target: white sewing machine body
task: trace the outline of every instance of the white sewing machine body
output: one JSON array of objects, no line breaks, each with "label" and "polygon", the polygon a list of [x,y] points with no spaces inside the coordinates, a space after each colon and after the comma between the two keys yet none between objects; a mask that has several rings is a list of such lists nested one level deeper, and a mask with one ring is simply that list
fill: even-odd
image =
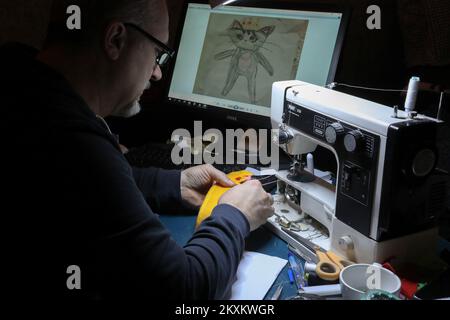
[{"label": "white sewing machine body", "polygon": [[[440,211],[444,210],[446,178],[435,170],[437,159],[436,139],[440,121],[419,115],[412,120],[401,110],[395,118],[392,108],[318,86],[298,81],[286,81],[273,83],[271,113],[272,129],[279,129],[277,140],[282,136],[291,138],[282,147],[289,155],[301,155],[313,152],[319,144],[333,153],[337,161],[336,185],[329,184],[319,179],[309,182],[292,181],[288,177],[288,171],[278,171],[277,177],[290,188],[299,191],[299,209],[328,230],[328,237],[308,240],[326,250],[332,250],[352,260],[359,262],[381,262],[393,256],[401,260],[416,259],[418,255],[433,255],[438,235],[435,223]],[[271,229],[295,247],[302,249],[303,245],[282,231],[275,218],[270,220]],[[290,220],[297,220],[299,213],[282,201],[278,201],[278,209],[287,214]]]}]

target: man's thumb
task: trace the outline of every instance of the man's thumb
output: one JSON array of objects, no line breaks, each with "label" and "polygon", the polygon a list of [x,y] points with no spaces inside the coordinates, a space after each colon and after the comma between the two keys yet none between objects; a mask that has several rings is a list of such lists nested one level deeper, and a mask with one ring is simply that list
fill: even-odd
[{"label": "man's thumb", "polygon": [[224,187],[231,187],[235,186],[235,183],[231,180],[228,178],[226,174],[216,169],[213,170],[215,171],[211,173],[215,181],[220,185]]}]

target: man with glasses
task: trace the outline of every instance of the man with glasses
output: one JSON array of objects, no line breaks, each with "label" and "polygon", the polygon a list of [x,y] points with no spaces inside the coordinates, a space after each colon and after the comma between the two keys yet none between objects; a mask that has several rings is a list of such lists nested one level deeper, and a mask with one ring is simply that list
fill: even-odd
[{"label": "man with glasses", "polygon": [[[139,32],[156,45],[158,52],[156,58],[156,62],[155,67],[163,68],[175,55],[175,51],[157,39],[135,24],[133,23],[124,23],[124,26],[130,28]],[[124,117],[126,118],[131,117],[137,114],[141,111],[141,107],[139,101],[140,97],[128,105],[120,111],[115,112],[114,116]],[[150,89],[150,82],[148,82],[145,90]]]},{"label": "man with glasses", "polygon": [[131,23],[124,23],[125,26],[128,27],[132,28],[143,34],[146,37],[152,42],[154,42],[159,48],[160,52],[158,54],[156,58],[156,64],[160,67],[162,67],[166,65],[169,61],[175,55],[175,51],[167,46],[156,38],[151,35],[141,28],[135,24]]},{"label": "man with glasses", "polygon": [[[6,186],[2,226],[10,239],[2,259],[7,268],[1,287],[11,297],[42,299],[65,297],[87,299],[194,299],[227,299],[244,247],[244,238],[253,230],[262,225],[273,212],[272,199],[257,181],[249,181],[235,187],[225,174],[209,166],[194,167],[181,172],[156,169],[136,169],[129,166],[103,118],[110,115],[128,115],[134,113],[140,97],[151,81],[159,81],[162,76],[161,67],[175,55],[168,45],[168,13],[164,0],[55,0],[45,48],[40,52],[22,45],[7,45],[0,48],[0,76],[3,84],[0,89],[3,113],[1,130],[9,154],[3,158],[2,182]],[[155,213],[182,213],[200,206],[208,189],[214,183],[234,187],[221,198],[210,219],[204,221],[184,248],[176,244]],[[81,30],[66,29],[67,7],[75,4],[81,8]]]}]

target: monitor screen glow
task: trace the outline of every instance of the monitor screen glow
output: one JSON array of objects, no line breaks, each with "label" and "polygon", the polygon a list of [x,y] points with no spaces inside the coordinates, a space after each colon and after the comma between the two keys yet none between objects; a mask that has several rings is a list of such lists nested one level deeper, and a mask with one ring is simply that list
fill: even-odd
[{"label": "monitor screen glow", "polygon": [[192,107],[208,109],[215,108],[265,117],[270,117],[271,88],[273,82],[287,80],[300,80],[319,85],[326,85],[334,75],[337,62],[335,53],[341,28],[342,12],[303,11],[283,9],[236,6],[221,6],[213,9],[207,4],[189,3],[181,36],[176,60],[168,95],[169,101],[181,103]]}]

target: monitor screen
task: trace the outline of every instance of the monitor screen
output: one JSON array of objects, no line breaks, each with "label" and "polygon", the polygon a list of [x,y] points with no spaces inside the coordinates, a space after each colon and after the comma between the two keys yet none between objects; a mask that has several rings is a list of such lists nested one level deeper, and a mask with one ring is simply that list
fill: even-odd
[{"label": "monitor screen", "polygon": [[168,101],[193,108],[221,112],[231,119],[246,115],[248,119],[255,118],[270,118],[271,90],[273,82],[285,80],[300,80],[319,85],[324,85],[333,81],[343,37],[344,11],[336,10],[325,11],[298,9],[299,4],[295,4],[296,9],[281,7],[279,1],[258,3],[266,7],[249,6],[247,2],[239,2],[230,6],[223,6],[213,9],[207,4],[193,1],[187,4],[185,19],[178,45],[177,56],[168,93]]}]

